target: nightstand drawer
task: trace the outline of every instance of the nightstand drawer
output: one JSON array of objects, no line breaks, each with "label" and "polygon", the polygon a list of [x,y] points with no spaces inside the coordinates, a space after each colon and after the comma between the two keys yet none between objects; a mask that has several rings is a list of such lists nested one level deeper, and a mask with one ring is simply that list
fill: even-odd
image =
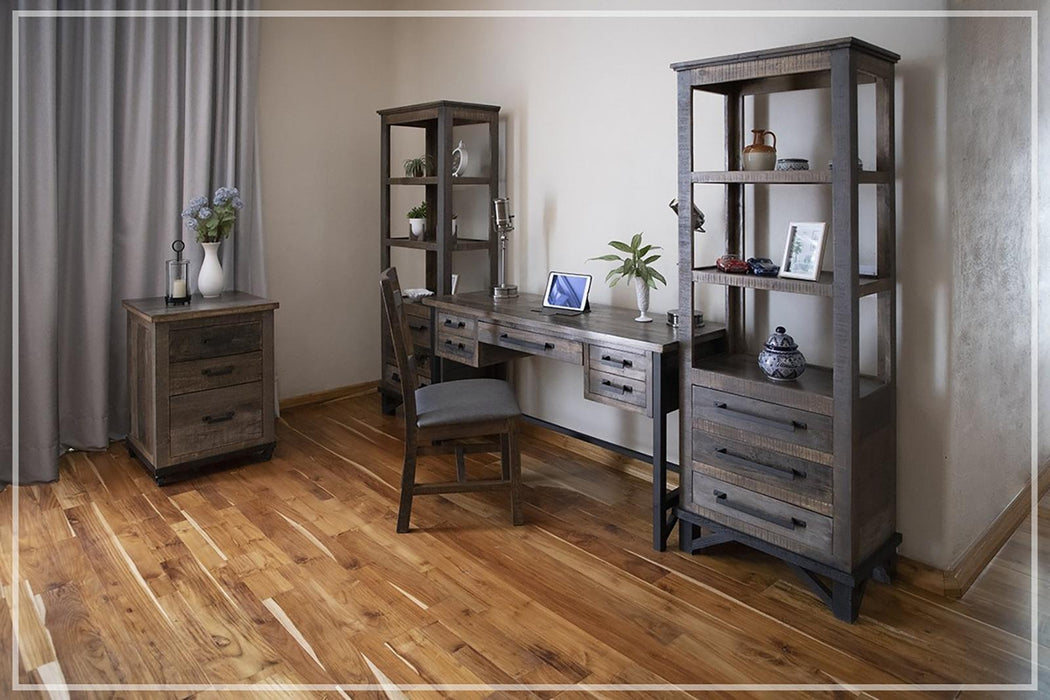
[{"label": "nightstand drawer", "polygon": [[694,385],[692,393],[694,428],[719,436],[782,452],[825,464],[831,464],[832,440],[832,421],[831,417]]},{"label": "nightstand drawer", "polygon": [[581,342],[545,335],[541,335],[518,329],[481,321],[478,325],[478,338],[480,342],[537,356],[542,356],[582,365],[583,349]]},{"label": "nightstand drawer", "polygon": [[475,367],[478,367],[477,348],[478,344],[476,338],[453,334],[447,331],[439,325],[435,346],[435,354],[442,357]]},{"label": "nightstand drawer", "polygon": [[699,473],[693,472],[689,503],[702,516],[794,551],[811,553],[823,556],[830,554],[832,538],[832,519],[816,513]]},{"label": "nightstand drawer", "polygon": [[832,515],[833,489],[831,467],[770,450],[695,430],[693,431],[692,462],[693,469],[723,481],[827,515]]},{"label": "nightstand drawer", "polygon": [[169,361],[176,362],[239,354],[260,350],[262,343],[262,322],[257,320],[236,323],[218,324],[175,329],[171,330],[169,340]]},{"label": "nightstand drawer", "polygon": [[261,438],[263,434],[263,391],[261,382],[246,384],[173,397],[170,401],[170,451],[173,456],[203,452],[224,446],[250,442]]},{"label": "nightstand drawer", "polygon": [[262,379],[262,353],[258,351],[252,353],[174,363],[169,366],[169,391],[171,395],[177,395],[258,381]]},{"label": "nightstand drawer", "polygon": [[599,371],[640,380],[646,380],[649,359],[643,354],[593,344],[588,346],[588,359],[590,367]]},{"label": "nightstand drawer", "polygon": [[476,337],[477,324],[476,319],[447,313],[448,312],[438,312],[437,317],[436,324],[439,334],[450,334],[475,339]]},{"label": "nightstand drawer", "polygon": [[591,369],[587,373],[585,379],[585,398],[630,410],[646,413],[648,403],[647,396],[647,386],[645,381],[617,375]]}]

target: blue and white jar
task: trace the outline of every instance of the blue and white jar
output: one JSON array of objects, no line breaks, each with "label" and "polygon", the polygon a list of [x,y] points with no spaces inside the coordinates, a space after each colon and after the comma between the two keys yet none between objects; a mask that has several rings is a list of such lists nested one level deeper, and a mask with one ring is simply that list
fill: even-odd
[{"label": "blue and white jar", "polygon": [[763,350],[759,355],[758,364],[768,378],[774,381],[786,382],[795,380],[802,375],[806,367],[806,360],[791,336],[787,335],[784,327],[777,327],[765,344]]}]

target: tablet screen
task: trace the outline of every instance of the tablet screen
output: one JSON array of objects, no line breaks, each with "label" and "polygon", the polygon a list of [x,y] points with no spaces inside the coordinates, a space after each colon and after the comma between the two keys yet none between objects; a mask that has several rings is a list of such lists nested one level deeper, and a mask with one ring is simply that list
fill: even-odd
[{"label": "tablet screen", "polygon": [[591,275],[556,272],[551,271],[549,275],[543,303],[545,307],[564,309],[576,311],[583,311],[586,307],[591,281]]}]

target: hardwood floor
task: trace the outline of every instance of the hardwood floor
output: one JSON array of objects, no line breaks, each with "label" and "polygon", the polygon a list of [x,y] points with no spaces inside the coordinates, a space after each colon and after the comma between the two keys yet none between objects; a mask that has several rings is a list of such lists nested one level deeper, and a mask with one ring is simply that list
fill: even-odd
[{"label": "hardwood floor", "polygon": [[[686,695],[804,697],[819,690],[737,688],[617,692],[613,685],[838,684],[841,696],[954,697],[957,691],[854,689],[863,684],[1022,684],[1030,681],[1029,523],[1021,528],[963,600],[953,601],[902,584],[870,586],[856,625],[837,622],[781,562],[732,544],[704,557],[650,550],[649,484],[533,435],[522,440],[526,526],[513,528],[505,494],[417,497],[409,535],[394,534],[401,456],[400,419],[380,415],[377,394],[369,394],[286,411],[278,426],[278,446],[273,460],[158,488],[118,444],[103,453],[71,453],[63,459],[59,482],[19,489],[18,578],[12,585],[11,488],[0,495],[0,582],[0,688],[11,688],[11,616],[18,599],[20,683],[74,683],[73,697],[225,697],[240,684],[258,685],[262,695],[277,697],[412,697],[436,694],[392,685],[444,684],[447,697],[678,697]],[[1040,527],[1040,674],[1045,694],[1050,641],[1050,502],[1044,499]],[[422,458],[419,478],[445,478],[455,470],[449,458]],[[468,465],[471,478],[496,475],[497,455],[478,455]],[[461,685],[533,685],[528,691],[457,689]],[[991,688],[972,696],[1001,697],[1005,690]],[[589,692],[565,687],[593,683]],[[1009,697],[1039,697],[1033,690]]]}]

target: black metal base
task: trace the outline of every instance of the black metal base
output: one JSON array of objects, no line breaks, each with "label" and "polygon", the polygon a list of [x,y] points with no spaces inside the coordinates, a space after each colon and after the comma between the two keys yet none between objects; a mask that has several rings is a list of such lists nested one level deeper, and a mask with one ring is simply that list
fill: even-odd
[{"label": "black metal base", "polygon": [[[873,579],[881,583],[890,583],[896,569],[897,549],[903,539],[900,533],[895,533],[869,557],[852,571],[845,572],[818,561],[729,528],[679,508],[675,511],[679,519],[680,550],[695,554],[722,543],[736,541],[780,559],[788,565],[821,601],[831,609],[837,619],[851,623],[855,623],[868,580]],[[701,536],[701,528],[710,532]]]},{"label": "black metal base", "polygon": [[259,462],[270,460],[276,447],[276,441],[215,456],[158,469],[144,456],[138,453],[129,440],[125,440],[125,446],[130,456],[140,462],[159,487],[198,476]]},{"label": "black metal base", "polygon": [[191,297],[189,296],[178,298],[165,295],[165,302],[166,306],[172,306],[189,305],[191,302]]}]

